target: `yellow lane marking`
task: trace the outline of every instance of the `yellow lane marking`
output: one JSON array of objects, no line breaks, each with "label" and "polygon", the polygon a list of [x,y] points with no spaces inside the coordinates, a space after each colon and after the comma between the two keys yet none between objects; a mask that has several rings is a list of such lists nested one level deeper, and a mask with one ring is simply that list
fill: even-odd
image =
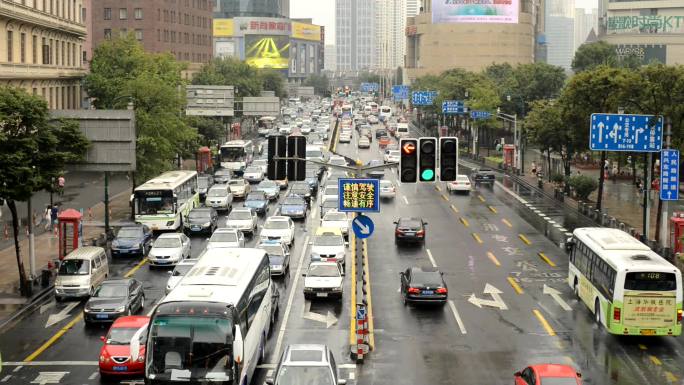
[{"label": "yellow lane marking", "polygon": [[469,224],[466,218],[462,217],[459,218],[462,223],[465,227],[469,227]]},{"label": "yellow lane marking", "polygon": [[486,201],[484,197],[482,195],[478,195],[478,199],[482,202],[484,203]]},{"label": "yellow lane marking", "polygon": [[472,233],[473,238],[479,243],[482,244],[483,242],[483,241],[477,233]]},{"label": "yellow lane marking", "polygon": [[678,378],[672,373],[669,371],[665,371],[665,375],[668,381],[672,383],[674,383],[678,382]]},{"label": "yellow lane marking", "polygon": [[539,252],[538,254],[546,263],[552,267],[556,267],[556,264],[542,252]]},{"label": "yellow lane marking", "polygon": [[643,345],[644,344],[639,344],[638,347],[642,350],[647,350],[647,346]]},{"label": "yellow lane marking", "polygon": [[491,211],[496,214],[497,212],[498,214],[498,212],[495,207],[494,207],[490,205],[488,207],[490,211]]},{"label": "yellow lane marking", "polygon": [[513,287],[517,294],[523,294],[523,290],[519,285],[513,278],[509,276],[507,279],[511,286]]},{"label": "yellow lane marking", "polygon": [[519,234],[519,237],[525,244],[530,245],[533,243],[522,234]]},{"label": "yellow lane marking", "polygon": [[652,363],[661,367],[662,363],[656,356],[650,355],[649,358]]},{"label": "yellow lane marking", "polygon": [[500,262],[498,260],[495,255],[491,252],[487,252],[487,255],[490,260],[497,266],[501,266]]},{"label": "yellow lane marking", "polygon": [[456,213],[460,212],[459,211],[458,208],[457,208],[453,205],[450,206],[452,210]]},{"label": "yellow lane marking", "polygon": [[435,189],[438,191],[441,191],[441,189],[439,185],[435,185]]},{"label": "yellow lane marking", "polygon": [[513,227],[511,223],[506,219],[504,219],[506,218],[502,219],[502,222],[507,225],[507,226],[511,228]]},{"label": "yellow lane marking", "polygon": [[443,198],[446,202],[447,201],[449,200],[448,196],[447,196],[443,194],[442,196],[441,194],[442,200]]},{"label": "yellow lane marking", "polygon": [[[369,270],[369,263],[367,251],[367,244],[365,239],[364,242],[364,251],[363,255],[364,259],[364,270],[366,274],[367,280],[366,284],[367,288],[367,304],[368,320],[369,342],[370,349],[373,350],[375,345],[374,340],[374,324],[372,304],[372,299],[371,278]],[[356,312],[354,310],[354,315]]]},{"label": "yellow lane marking", "polygon": [[147,259],[146,258],[144,259],[130,270],[124,275],[125,278],[129,278],[130,277],[145,264],[147,263]]},{"label": "yellow lane marking", "polygon": [[542,326],[546,331],[549,336],[554,336],[557,334],[556,333],[551,326],[547,321],[539,310],[533,308],[533,312],[541,324]]},{"label": "yellow lane marking", "polygon": [[349,345],[356,345],[356,335],[355,330],[356,322],[355,318],[356,312],[356,250],[355,252],[356,238],[353,234],[350,236],[351,260],[351,304],[349,333]]}]

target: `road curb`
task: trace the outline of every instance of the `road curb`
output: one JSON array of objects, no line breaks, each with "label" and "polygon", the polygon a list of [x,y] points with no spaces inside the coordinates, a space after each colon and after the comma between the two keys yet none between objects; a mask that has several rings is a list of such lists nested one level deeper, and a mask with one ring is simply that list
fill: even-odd
[{"label": "road curb", "polygon": [[11,314],[9,318],[1,323],[0,324],[0,333],[4,333],[18,322],[22,320],[25,315],[36,308],[37,305],[43,302],[45,298],[50,296],[49,295],[53,292],[54,286],[52,284],[47,287],[39,292],[31,301],[15,312]]}]

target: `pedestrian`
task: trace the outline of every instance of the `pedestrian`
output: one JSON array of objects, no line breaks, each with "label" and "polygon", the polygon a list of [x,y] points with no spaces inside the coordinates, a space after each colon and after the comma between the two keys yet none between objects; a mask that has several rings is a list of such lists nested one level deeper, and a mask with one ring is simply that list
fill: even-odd
[{"label": "pedestrian", "polygon": [[41,223],[44,223],[44,227],[45,231],[49,231],[51,227],[51,209],[49,205],[46,205],[46,207],[43,213]]},{"label": "pedestrian", "polygon": [[57,224],[59,209],[57,204],[54,204],[50,211],[51,221],[50,230],[53,230],[55,225]]},{"label": "pedestrian", "polygon": [[536,162],[532,161],[531,166],[531,171],[533,176],[536,176],[537,172]]},{"label": "pedestrian", "polygon": [[60,196],[63,196],[64,192],[65,183],[65,179],[61,174],[58,178],[57,182],[58,184],[58,192]]}]

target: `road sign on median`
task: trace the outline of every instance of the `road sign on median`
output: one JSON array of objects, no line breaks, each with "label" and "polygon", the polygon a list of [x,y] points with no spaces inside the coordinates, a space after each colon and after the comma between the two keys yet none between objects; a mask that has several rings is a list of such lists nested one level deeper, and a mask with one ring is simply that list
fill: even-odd
[{"label": "road sign on median", "polygon": [[394,85],[392,88],[392,92],[395,100],[401,100],[408,99],[409,89],[410,88],[406,85]]},{"label": "road sign on median", "polygon": [[662,117],[655,117],[651,115],[607,114],[602,114],[596,113],[591,115],[590,138],[590,146],[591,150],[600,151],[621,151],[644,152],[657,152],[661,150],[662,144],[662,135],[663,121]]},{"label": "road sign on median", "polygon": [[364,215],[358,215],[352,222],[352,228],[357,238],[363,239],[367,238],[371,236],[374,230],[374,224],[372,220],[368,217]]},{"label": "road sign on median", "polygon": [[413,105],[418,106],[428,106],[433,104],[434,99],[437,95],[437,91],[413,91],[411,97],[412,95],[411,101]]},{"label": "road sign on median", "polygon": [[338,210],[344,212],[379,212],[380,208],[379,199],[379,179],[355,179],[341,178],[338,182]]},{"label": "road sign on median", "polygon": [[660,199],[669,201],[672,200],[678,200],[679,196],[679,162],[680,158],[678,150],[664,149],[661,153],[660,188]]},{"label": "road sign on median", "polygon": [[484,111],[473,110],[469,112],[472,119],[488,119],[491,117],[491,113],[490,112]]},{"label": "road sign on median", "polygon": [[464,106],[463,101],[455,100],[445,100],[442,104],[442,114],[463,114],[468,112],[468,108]]}]

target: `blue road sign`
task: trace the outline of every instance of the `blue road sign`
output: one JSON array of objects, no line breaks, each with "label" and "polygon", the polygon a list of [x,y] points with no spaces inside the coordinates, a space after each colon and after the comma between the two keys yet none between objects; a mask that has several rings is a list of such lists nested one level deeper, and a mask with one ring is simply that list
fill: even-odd
[{"label": "blue road sign", "polygon": [[367,238],[371,236],[374,230],[374,224],[372,220],[367,216],[363,215],[359,215],[353,219],[352,224],[352,228],[357,238],[363,239]]},{"label": "blue road sign", "polygon": [[491,113],[486,111],[471,110],[470,113],[471,118],[476,119],[487,119],[491,117]]},{"label": "blue road sign", "polygon": [[356,318],[356,320],[365,320],[366,318],[366,307],[361,304],[362,305],[357,305]]},{"label": "blue road sign", "polygon": [[464,114],[468,112],[468,108],[464,106],[463,101],[455,100],[447,100],[442,102],[442,114]]},{"label": "blue road sign", "polygon": [[662,132],[663,122],[662,117],[655,118],[651,115],[609,114],[603,114],[595,113],[591,115],[590,138],[590,149],[597,151],[621,151],[644,152],[657,152],[661,150],[662,146]]},{"label": "blue road sign", "polygon": [[678,150],[665,149],[661,151],[660,188],[660,200],[678,200],[679,194],[679,164],[680,156]]},{"label": "blue road sign", "polygon": [[392,92],[395,100],[401,100],[408,99],[409,91],[409,86],[405,85],[394,85],[392,88]]},{"label": "blue road sign", "polygon": [[362,92],[374,92],[379,90],[379,84],[377,83],[361,83],[360,88]]},{"label": "blue road sign", "polygon": [[378,212],[380,209],[379,192],[380,192],[378,179],[339,178],[338,183],[338,210],[344,212]]},{"label": "blue road sign", "polygon": [[418,106],[428,106],[434,104],[434,99],[437,95],[437,91],[413,91],[411,101],[413,105]]}]

